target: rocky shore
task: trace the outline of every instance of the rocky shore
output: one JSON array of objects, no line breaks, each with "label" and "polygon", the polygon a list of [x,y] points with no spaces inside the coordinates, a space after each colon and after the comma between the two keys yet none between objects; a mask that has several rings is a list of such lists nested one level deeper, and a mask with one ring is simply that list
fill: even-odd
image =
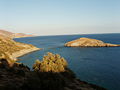
[{"label": "rocky shore", "polygon": [[120,45],[116,44],[104,43],[103,41],[89,38],[81,38],[74,40],[66,43],[65,46],[70,47],[116,47],[120,46]]}]

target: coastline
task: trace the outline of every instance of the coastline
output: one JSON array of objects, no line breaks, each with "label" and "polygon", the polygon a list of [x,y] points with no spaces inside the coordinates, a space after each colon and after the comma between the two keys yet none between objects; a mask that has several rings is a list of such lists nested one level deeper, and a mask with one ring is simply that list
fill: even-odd
[{"label": "coastline", "polygon": [[[64,88],[64,90],[70,90],[68,89],[74,90],[81,89],[82,88],[88,90],[88,89],[95,90],[97,89],[102,90],[106,90],[104,87],[89,83],[85,81],[81,81],[81,80],[75,77],[74,79],[73,77],[73,81],[67,82],[67,84]],[[32,52],[34,52],[42,49],[43,48],[38,48],[34,47],[29,49],[24,49],[13,53],[11,56],[13,58],[14,58],[15,61],[19,61],[20,60],[16,58],[23,56]],[[31,72],[30,70],[29,72]],[[19,69],[20,69],[20,68],[19,67]],[[25,69],[25,68],[24,67],[24,69]]]},{"label": "coastline", "polygon": [[33,37],[37,37],[35,36],[24,36],[22,37],[13,37],[13,39],[22,38]]},{"label": "coastline", "polygon": [[12,53],[11,57],[16,61],[18,61],[17,58],[23,56],[32,52],[34,52],[40,50],[42,48],[38,48],[35,47],[28,49],[25,49]]}]

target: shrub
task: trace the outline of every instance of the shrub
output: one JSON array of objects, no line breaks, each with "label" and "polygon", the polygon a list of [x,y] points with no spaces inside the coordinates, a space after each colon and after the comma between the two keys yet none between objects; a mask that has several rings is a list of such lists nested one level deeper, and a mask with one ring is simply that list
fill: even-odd
[{"label": "shrub", "polygon": [[35,71],[39,71],[41,62],[38,60],[36,60],[35,65],[34,63],[33,68]]},{"label": "shrub", "polygon": [[41,62],[38,60],[36,60],[35,64],[33,66],[34,71],[47,72],[64,72],[67,66],[67,63],[65,59],[58,54],[53,54],[49,52],[48,51],[47,55],[44,56],[42,61]]}]

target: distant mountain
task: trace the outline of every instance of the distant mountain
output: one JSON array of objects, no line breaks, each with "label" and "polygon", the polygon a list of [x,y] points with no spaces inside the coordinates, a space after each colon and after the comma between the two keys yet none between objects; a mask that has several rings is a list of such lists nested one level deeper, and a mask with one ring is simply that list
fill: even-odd
[{"label": "distant mountain", "polygon": [[3,36],[11,38],[16,38],[27,37],[31,37],[35,35],[30,35],[22,33],[15,33],[4,30],[0,30],[0,37],[2,35]]},{"label": "distant mountain", "polygon": [[14,36],[15,38],[26,37],[31,37],[35,35],[29,35],[22,33],[15,33]]}]

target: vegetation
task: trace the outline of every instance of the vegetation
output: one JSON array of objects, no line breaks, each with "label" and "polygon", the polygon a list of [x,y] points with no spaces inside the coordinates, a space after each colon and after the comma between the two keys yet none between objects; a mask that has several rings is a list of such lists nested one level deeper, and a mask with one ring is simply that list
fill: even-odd
[{"label": "vegetation", "polygon": [[67,67],[67,63],[65,59],[58,54],[53,54],[49,52],[48,51],[47,55],[44,56],[42,61],[36,60],[35,65],[34,63],[33,68],[35,71],[46,72],[65,72],[65,71]]},{"label": "vegetation", "polygon": [[15,42],[15,41],[11,39],[6,37],[0,36],[0,51],[2,51],[6,53],[9,53],[10,55],[15,52],[25,49],[33,47],[32,45],[22,44],[24,43]]},{"label": "vegetation", "polygon": [[65,59],[59,55],[57,54],[47,53],[47,55],[43,57],[43,59],[42,61],[36,60],[35,64],[33,65],[34,71],[30,71],[29,67],[26,66],[20,63],[18,63],[14,62],[11,67],[9,61],[11,61],[11,59],[6,53],[2,53],[2,52],[0,53],[1,57],[5,56],[5,58],[0,58],[0,90],[57,90],[55,89],[60,90],[106,90],[103,88],[99,87],[95,85],[90,84],[79,80],[77,79],[76,78],[74,74],[71,70],[67,68],[67,63]]},{"label": "vegetation", "polygon": [[11,54],[14,52],[18,51],[24,48],[22,47],[17,46],[17,42],[15,42],[12,40],[8,38],[6,38],[0,37],[0,47],[1,49],[0,50],[4,51],[2,52],[7,52]]},{"label": "vegetation", "polygon": [[63,90],[63,86],[64,87],[66,83],[65,84],[65,79],[63,75],[61,74],[66,71],[67,67],[67,63],[65,59],[58,54],[53,54],[49,52],[48,51],[47,55],[44,56],[42,61],[38,60],[36,60],[35,64],[33,66],[34,71],[37,71],[37,74],[40,79],[41,89],[44,90],[56,90],[56,88],[59,90]]},{"label": "vegetation", "polygon": [[[4,52],[1,50],[0,51],[0,59],[6,59],[10,67],[15,63],[15,60],[8,54],[10,53]],[[1,61],[0,60],[0,62],[1,62]]]}]

